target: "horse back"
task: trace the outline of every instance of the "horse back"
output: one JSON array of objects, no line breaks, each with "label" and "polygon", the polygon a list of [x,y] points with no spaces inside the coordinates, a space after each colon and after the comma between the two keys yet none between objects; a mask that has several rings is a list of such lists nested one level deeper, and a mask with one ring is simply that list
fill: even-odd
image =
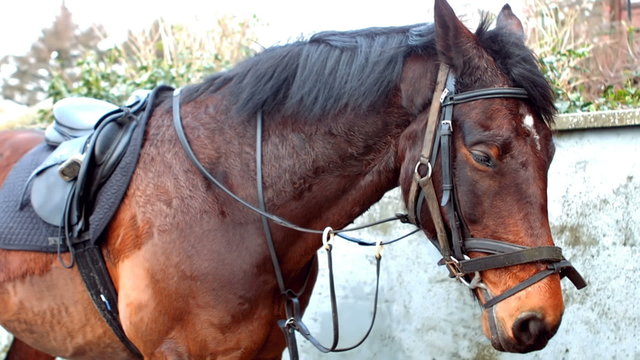
[{"label": "horse back", "polygon": [[[16,163],[28,152],[43,141],[44,137],[44,133],[36,130],[9,130],[7,131],[0,131],[0,186],[1,188],[7,176]],[[42,256],[42,254],[20,251],[16,251],[0,250],[0,283],[13,279],[22,277],[26,274],[42,273],[47,271],[52,260],[52,255]]]},{"label": "horse back", "polygon": [[[130,355],[118,341],[100,317],[87,295],[79,274],[76,270],[63,269],[60,265],[55,265],[57,254],[0,249],[0,309],[4,309],[0,316],[0,323],[16,337],[16,344],[11,348],[7,358],[51,359],[42,352],[71,352],[66,354],[86,358],[83,354],[84,348],[77,350],[70,334],[75,334],[79,342],[89,342],[97,353],[109,354],[109,358],[125,358]],[[27,153],[44,140],[44,133],[32,130],[0,131],[0,188],[15,164]],[[59,314],[73,307],[73,316],[68,316],[62,321],[52,314]],[[63,258],[68,262],[68,254],[62,254]]]},{"label": "horse back", "polygon": [[17,161],[30,150],[43,141],[45,135],[41,132],[36,130],[11,130],[0,132],[0,185],[3,183],[6,177]]}]

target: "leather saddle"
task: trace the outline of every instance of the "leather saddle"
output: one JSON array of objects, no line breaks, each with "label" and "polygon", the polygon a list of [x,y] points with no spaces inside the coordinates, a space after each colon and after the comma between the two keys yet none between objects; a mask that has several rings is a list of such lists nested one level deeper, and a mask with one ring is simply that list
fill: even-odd
[{"label": "leather saddle", "polygon": [[34,210],[39,217],[49,224],[67,229],[78,235],[84,226],[82,222],[91,214],[98,191],[114,170],[125,153],[137,123],[137,113],[146,106],[149,91],[139,90],[132,95],[125,106],[120,107],[105,101],[84,97],[66,98],[56,103],[53,108],[54,122],[45,130],[45,142],[55,150],[33,171],[26,183],[21,198],[22,208],[26,205],[28,196]]}]

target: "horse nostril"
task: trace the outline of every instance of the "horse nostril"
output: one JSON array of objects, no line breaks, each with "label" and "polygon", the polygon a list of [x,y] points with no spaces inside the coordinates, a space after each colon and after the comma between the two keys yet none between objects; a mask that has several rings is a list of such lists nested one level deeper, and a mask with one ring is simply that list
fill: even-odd
[{"label": "horse nostril", "polygon": [[514,337],[519,344],[527,352],[542,349],[547,343],[552,334],[547,327],[541,315],[537,313],[524,313],[513,323],[513,331]]}]

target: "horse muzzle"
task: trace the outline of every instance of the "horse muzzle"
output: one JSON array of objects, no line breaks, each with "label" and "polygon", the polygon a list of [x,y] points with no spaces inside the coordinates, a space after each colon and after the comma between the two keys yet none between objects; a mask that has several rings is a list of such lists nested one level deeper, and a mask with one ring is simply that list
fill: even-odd
[{"label": "horse muzzle", "polygon": [[496,350],[517,353],[525,353],[543,349],[559,328],[564,310],[564,306],[558,279],[548,278],[497,305],[487,308],[483,312],[483,331]]},{"label": "horse muzzle", "polygon": [[496,329],[496,333],[491,333],[491,342],[493,347],[497,350],[505,352],[520,353],[526,353],[543,349],[558,330],[560,322],[550,325],[541,314],[534,312],[527,312],[520,315],[511,327],[512,336],[506,335],[504,331],[500,328]]}]

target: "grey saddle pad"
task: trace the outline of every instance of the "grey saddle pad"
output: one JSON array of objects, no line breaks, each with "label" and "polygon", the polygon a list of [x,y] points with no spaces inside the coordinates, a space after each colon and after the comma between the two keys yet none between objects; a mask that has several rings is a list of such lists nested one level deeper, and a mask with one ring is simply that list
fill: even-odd
[{"label": "grey saddle pad", "polygon": [[[68,251],[67,247],[61,239],[64,233],[61,228],[49,224],[40,219],[31,206],[30,201],[20,210],[21,197],[25,183],[31,174],[55,148],[43,143],[34,148],[22,158],[18,162],[10,172],[0,190],[0,249],[23,250],[47,252]],[[136,166],[143,140],[145,125],[155,106],[158,93],[174,89],[164,86],[160,86],[153,91],[142,115],[137,119],[138,123],[125,154],[117,167],[98,193],[93,213],[89,216],[90,230],[90,241],[97,242],[117,209],[125,193]]]}]

